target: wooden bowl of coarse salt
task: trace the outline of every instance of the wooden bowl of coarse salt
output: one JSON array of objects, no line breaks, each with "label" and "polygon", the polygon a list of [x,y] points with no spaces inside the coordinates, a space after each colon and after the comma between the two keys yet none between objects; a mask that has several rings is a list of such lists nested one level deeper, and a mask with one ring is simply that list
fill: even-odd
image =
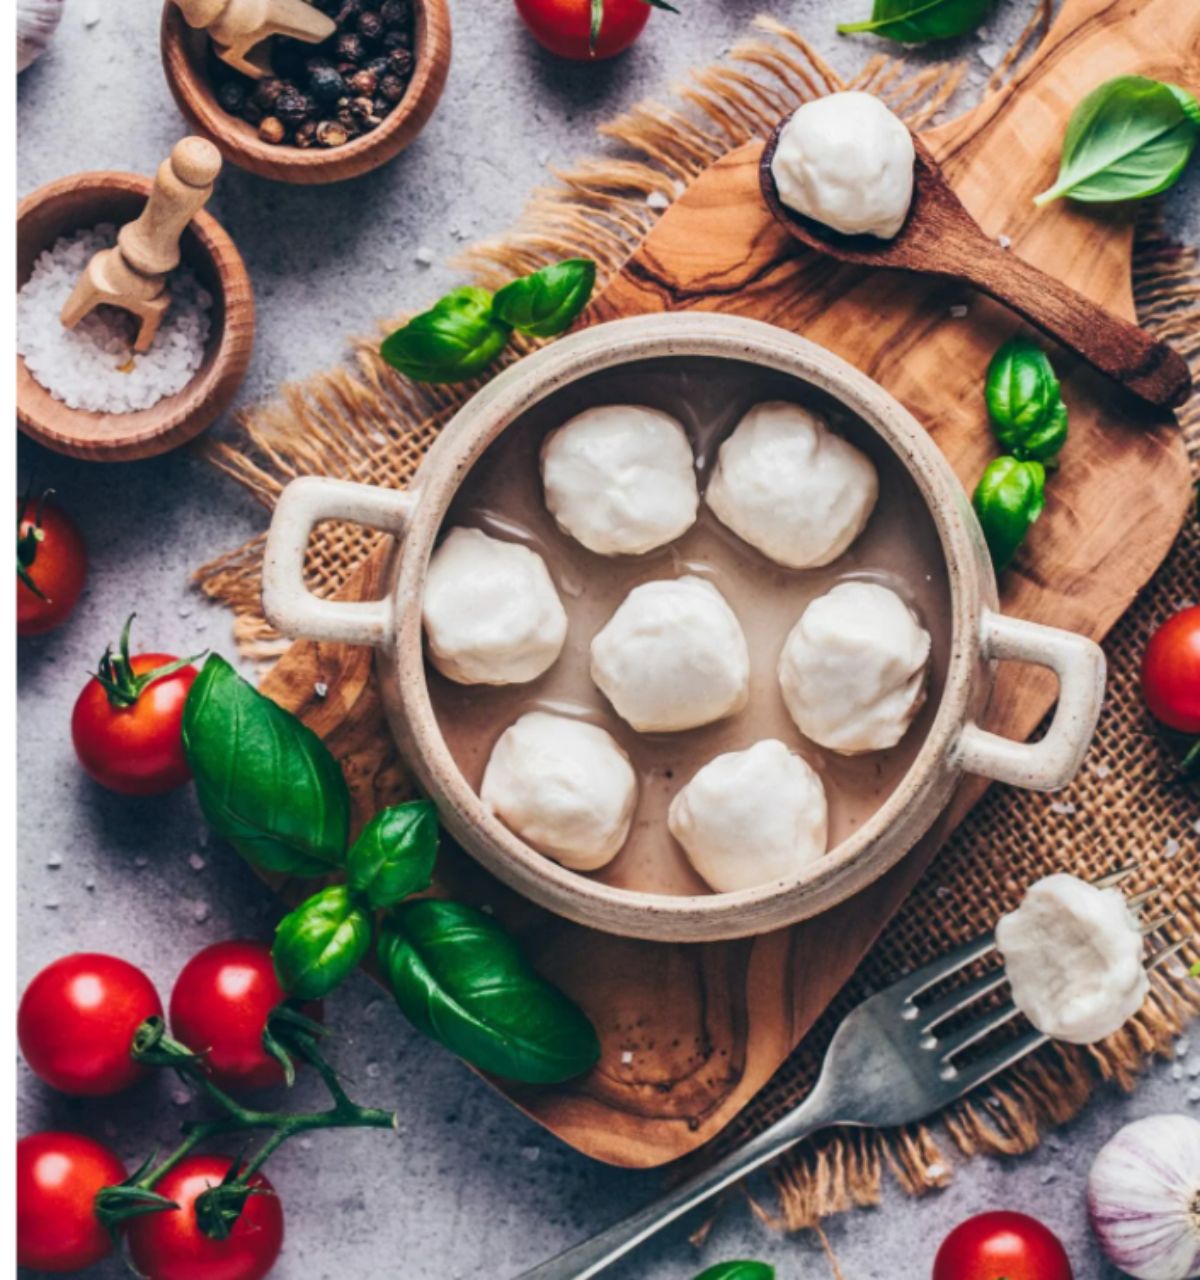
[{"label": "wooden bowl of coarse salt", "polygon": [[109,243],[118,228],[139,216],[151,192],[152,180],[132,173],[91,172],[60,179],[32,192],[19,204],[17,226],[18,342],[17,371],[17,418],[23,433],[56,452],[95,461],[129,461],[162,454],[197,436],[228,407],[247,370],[254,337],[254,300],[246,268],[230,237],[213,217],[202,210],[195,215],[180,239],[181,264],[170,276],[172,303],[151,349],[130,359],[127,349],[134,323],[122,334],[123,314],[104,308],[68,334],[59,319],[60,308],[93,252]]}]

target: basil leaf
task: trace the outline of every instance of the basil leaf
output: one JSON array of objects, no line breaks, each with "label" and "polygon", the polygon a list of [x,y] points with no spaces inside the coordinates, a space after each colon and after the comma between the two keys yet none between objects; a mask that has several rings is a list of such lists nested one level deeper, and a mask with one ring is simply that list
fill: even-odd
[{"label": "basil leaf", "polygon": [[205,818],[217,834],[228,840],[247,861],[265,870],[307,876],[324,874],[344,861],[349,823],[349,792],[339,765],[316,734],[238,675],[224,658],[210,655],[188,694],[182,724],[182,741]]},{"label": "basil leaf", "polygon": [[1180,87],[1139,76],[1120,76],[1103,84],[1086,96],[1073,111],[1065,136],[1057,181],[1033,200],[1038,207],[1064,195],[1081,202],[1107,202],[1148,197],[1171,187],[1186,165],[1200,137],[1200,105],[1192,95]]},{"label": "basil leaf", "polygon": [[596,1063],[600,1048],[594,1028],[579,1008],[528,966],[511,937],[490,916],[460,903],[425,899],[397,907],[381,930],[378,952],[380,965],[399,1007],[416,1027],[479,1069],[512,1080],[529,1083],[556,1083],[578,1076]]},{"label": "basil leaf", "polygon": [[1058,455],[1066,441],[1068,426],[1067,409],[1061,398],[1060,383],[1045,353],[1030,339],[1018,336],[1001,345],[989,365],[985,389],[985,398],[994,433],[1001,446],[1017,458],[1050,462]]},{"label": "basil leaf", "polygon": [[501,320],[523,333],[540,338],[554,337],[566,330],[588,302],[595,284],[596,266],[592,260],[579,258],[565,260],[510,282],[495,295],[494,314]]},{"label": "basil leaf", "polygon": [[773,1280],[776,1274],[774,1266],[758,1261],[750,1260],[740,1260],[716,1264],[698,1275],[694,1280]]},{"label": "basil leaf", "polygon": [[414,380],[430,382],[454,382],[475,376],[491,363],[505,346],[510,334],[509,327],[494,317],[491,293],[481,288],[463,287],[448,293],[431,308],[388,336],[381,345],[380,354],[390,364]]},{"label": "basil leaf", "polygon": [[1045,471],[1041,463],[1004,456],[996,459],[986,468],[973,496],[973,504],[983,530],[993,563],[998,573],[1008,566],[1032,525],[1042,513],[1045,503],[1044,491]]},{"label": "basil leaf", "polygon": [[363,898],[375,909],[390,907],[430,885],[438,847],[438,821],[436,808],[430,801],[410,802],[385,809],[371,820],[351,847],[347,860],[348,883],[353,892]]},{"label": "basil leaf", "polygon": [[836,28],[840,34],[866,32],[904,43],[920,43],[960,36],[977,28],[985,19],[993,0],[875,0],[871,20],[841,24]]},{"label": "basil leaf", "polygon": [[323,998],[348,977],[361,961],[370,946],[372,924],[369,916],[345,884],[328,886],[311,897],[282,919],[277,927],[272,952],[275,970],[281,984],[290,996],[308,1000]]}]

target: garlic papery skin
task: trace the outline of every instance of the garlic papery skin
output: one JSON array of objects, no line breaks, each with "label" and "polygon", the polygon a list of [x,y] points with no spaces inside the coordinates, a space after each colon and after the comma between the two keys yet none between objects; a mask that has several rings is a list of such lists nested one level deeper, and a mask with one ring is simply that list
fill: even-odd
[{"label": "garlic papery skin", "polygon": [[20,73],[33,63],[45,50],[62,17],[64,0],[17,0],[17,69]]},{"label": "garlic papery skin", "polygon": [[1118,1269],[1137,1280],[1189,1280],[1200,1275],[1200,1122],[1184,1114],[1165,1114],[1144,1118],[1125,1126],[1101,1149],[1091,1168],[1088,1181],[1088,1209],[1092,1228],[1105,1254]]}]

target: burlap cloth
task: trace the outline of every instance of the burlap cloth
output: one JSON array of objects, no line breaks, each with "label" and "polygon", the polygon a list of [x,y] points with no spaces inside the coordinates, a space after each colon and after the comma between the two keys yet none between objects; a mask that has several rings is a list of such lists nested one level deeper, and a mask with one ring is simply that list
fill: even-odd
[{"label": "burlap cloth", "polygon": [[[1191,521],[1160,571],[1106,640],[1111,682],[1096,740],[1077,783],[1054,798],[995,786],[964,822],[829,1013],[715,1146],[741,1141],[804,1095],[835,1021],[848,1006],[956,942],[988,929],[1032,880],[1057,869],[1092,877],[1136,858],[1141,865],[1132,889],[1161,885],[1164,907],[1176,913],[1155,944],[1193,936],[1199,924],[1200,804],[1178,773],[1179,749],[1154,728],[1138,696],[1138,662],[1147,637],[1158,623],[1197,595],[1200,529]],[[521,223],[508,237],[470,249],[463,265],[478,282],[489,286],[571,253],[594,257],[603,278],[616,269],[655,221],[665,200],[720,155],[765,130],[801,101],[843,85],[797,34],[764,17],[724,62],[701,71],[667,104],[644,103],[603,129],[616,154],[582,163],[533,196]],[[756,1208],[764,1218],[791,1228],[814,1225],[826,1214],[877,1200],[885,1167],[913,1194],[946,1183],[952,1169],[942,1149],[947,1139],[963,1154],[1028,1152],[1044,1130],[1076,1115],[1099,1080],[1129,1088],[1150,1056],[1168,1053],[1183,1024],[1200,1009],[1200,985],[1186,973],[1198,953],[1190,944],[1156,976],[1152,994],[1139,1016],[1107,1043],[1086,1050],[1055,1045],[941,1117],[937,1130],[924,1125],[890,1133],[838,1132],[805,1145],[774,1168],[780,1211]],[[400,487],[409,482],[430,441],[479,384],[443,388],[412,385],[378,360],[377,341],[358,342],[351,362],[284,390],[279,400],[245,414],[241,439],[205,448],[210,458],[270,506],[287,480],[302,474],[324,474]],[[1140,230],[1133,261],[1140,319],[1200,366],[1200,282],[1195,251],[1166,243],[1151,210]],[[203,591],[235,610],[237,641],[246,653],[267,660],[287,647],[261,617],[259,595],[262,537],[196,572]],[[912,73],[898,61],[875,57],[850,84],[877,92],[916,126],[928,121],[952,97],[963,68],[942,65]],[[315,589],[329,594],[341,586],[373,545],[373,535],[349,526],[323,525],[310,551],[309,578]],[[1037,39],[1050,9],[1046,3],[992,78],[999,84]],[[1195,463],[1200,456],[1200,397],[1194,397],[1180,419]]]}]

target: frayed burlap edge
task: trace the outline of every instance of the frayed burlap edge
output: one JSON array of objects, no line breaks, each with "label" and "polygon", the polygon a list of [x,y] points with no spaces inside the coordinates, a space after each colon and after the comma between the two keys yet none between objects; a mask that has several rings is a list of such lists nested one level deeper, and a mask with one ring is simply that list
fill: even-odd
[{"label": "frayed burlap edge", "polygon": [[[798,34],[763,16],[753,36],[735,46],[725,62],[696,72],[670,103],[643,103],[602,129],[614,153],[554,174],[556,182],[535,192],[513,232],[470,248],[460,262],[474,281],[488,287],[573,252],[597,260],[601,284],[617,270],[685,185],[721,155],[762,132],[799,103],[844,85]],[[1149,1057],[1165,1054],[1183,1026],[1200,1008],[1200,994],[1180,964],[1156,976],[1153,994],[1136,1021],[1104,1045],[1086,1050],[1054,1046],[942,1117],[938,1132],[925,1125],[891,1133],[833,1132],[806,1144],[773,1169],[778,1209],[751,1202],[762,1221],[791,1230],[818,1226],[824,1216],[879,1201],[886,1172],[912,1195],[945,1185],[953,1173],[949,1154],[1018,1154],[1035,1148],[1043,1132],[1076,1116],[1099,1080],[1130,1089]],[[410,383],[378,359],[376,338],[356,341],[347,364],[285,389],[278,400],[243,414],[240,440],[202,446],[209,459],[270,508],[289,479],[309,473],[404,486],[438,432],[480,384],[432,387]],[[957,855],[985,839],[1008,852],[1004,834],[1030,819],[1029,806],[1044,802],[996,788],[971,816],[835,1006],[798,1052],[708,1152],[744,1140],[804,1095],[831,1029],[849,1004],[923,957],[906,933],[922,915],[922,897],[948,892]],[[1139,229],[1133,278],[1141,320],[1200,364],[1200,283],[1194,253],[1166,242],[1152,212]],[[236,642],[245,655],[269,661],[288,647],[260,615],[262,537],[198,569],[195,581],[208,596],[234,609]],[[928,123],[955,93],[964,72],[959,64],[912,71],[899,61],[876,56],[849,84],[878,93],[915,127]],[[374,545],[374,535],[353,526],[330,525],[312,543],[307,570],[311,586],[324,595],[337,591]],[[1200,907],[1183,866],[1165,871],[1169,897],[1179,916],[1169,936],[1188,937],[1200,926]],[[1052,5],[1046,0],[995,72],[989,87],[1002,83],[1046,30]],[[1170,601],[1133,608],[1109,648],[1127,649],[1144,641],[1145,615],[1161,615]],[[1194,401],[1184,425],[1194,450],[1200,443],[1200,407]],[[1149,790],[1170,771],[1170,763],[1148,752]],[[1101,848],[1090,858],[1106,869],[1128,852]],[[1199,539],[1193,534],[1173,557],[1194,563]],[[1149,858],[1142,879],[1163,878],[1162,858]],[[1142,725],[1132,735],[1143,748],[1152,737]],[[529,346],[514,345],[504,362],[520,358]],[[1045,871],[1029,865],[1021,884]],[[1123,700],[1125,721],[1136,698]],[[1131,733],[1123,722],[1108,734]]]}]

